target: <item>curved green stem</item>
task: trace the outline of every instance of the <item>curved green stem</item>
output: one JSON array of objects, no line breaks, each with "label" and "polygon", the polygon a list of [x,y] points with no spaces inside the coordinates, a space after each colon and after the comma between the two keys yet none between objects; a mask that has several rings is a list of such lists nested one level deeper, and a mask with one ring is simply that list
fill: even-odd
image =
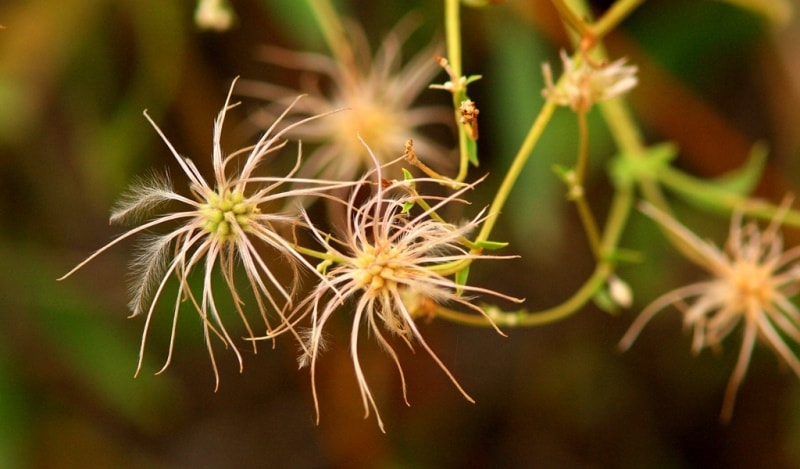
[{"label": "curved green stem", "polygon": [[499,188],[489,209],[489,214],[480,231],[474,242],[477,244],[483,241],[487,241],[500,213],[528,159],[552,116],[558,104],[548,100],[533,123],[504,178]]},{"label": "curved green stem", "polygon": [[602,254],[600,247],[600,236],[598,231],[597,224],[585,196],[584,184],[588,163],[588,147],[589,135],[586,112],[580,109],[577,113],[579,128],[579,151],[577,165],[575,173],[575,180],[570,183],[569,193],[571,198],[575,203],[588,238],[589,243],[594,254],[598,259]]},{"label": "curved green stem", "polygon": [[[586,305],[605,284],[615,267],[614,254],[632,209],[635,197],[633,187],[627,183],[617,187],[599,246],[599,261],[593,273],[573,295],[557,306],[536,312],[522,311],[507,313],[493,307],[485,307],[486,316],[462,313],[441,307],[437,313],[442,317],[451,321],[480,326],[489,326],[489,318],[499,326],[534,326],[554,322],[568,317]],[[487,240],[493,228],[499,214],[538,140],[556,108],[556,103],[548,101],[538,115],[515,157],[491,205],[488,217],[476,239],[476,243]],[[624,152],[644,156],[644,140],[630,113],[621,100],[617,99],[599,104],[612,135],[619,149]],[[624,4],[602,23],[602,28],[612,28],[637,5],[637,1],[619,0]],[[639,184],[646,197],[658,205],[662,205],[663,197],[657,181],[645,180]],[[579,159],[579,173],[584,174],[585,163]],[[554,0],[555,4],[569,8],[561,0]],[[600,47],[599,54],[605,55]]]},{"label": "curved green stem", "polygon": [[604,285],[607,278],[614,270],[610,263],[605,262],[599,264],[588,280],[567,300],[555,307],[535,312],[530,312],[523,310],[512,312],[505,312],[493,306],[487,306],[483,308],[486,316],[464,313],[440,307],[436,311],[437,315],[445,319],[464,324],[487,327],[492,326],[490,319],[496,326],[505,327],[538,326],[558,321],[570,316],[581,308],[592,299],[598,289]]},{"label": "curved green stem", "polygon": [[464,313],[441,307],[437,309],[437,314],[443,318],[455,322],[467,325],[489,327],[493,325],[486,319],[491,319],[498,326],[504,327],[537,326],[558,321],[567,317],[579,310],[588,303],[605,283],[609,275],[613,274],[615,263],[610,255],[615,250],[623,231],[632,208],[634,199],[633,188],[627,185],[622,187],[617,187],[611,206],[601,245],[603,252],[608,254],[605,259],[598,263],[593,273],[579,289],[569,298],[557,306],[539,311],[530,311],[522,310],[514,312],[504,312],[493,306],[484,307],[486,316]]}]

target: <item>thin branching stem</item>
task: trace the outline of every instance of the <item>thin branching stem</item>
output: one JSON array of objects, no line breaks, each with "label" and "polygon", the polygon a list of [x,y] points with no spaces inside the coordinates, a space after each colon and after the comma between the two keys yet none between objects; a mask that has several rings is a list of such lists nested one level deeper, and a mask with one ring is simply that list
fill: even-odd
[{"label": "thin branching stem", "polygon": [[577,115],[579,127],[579,151],[575,174],[575,180],[570,182],[570,198],[575,202],[582,223],[592,250],[595,256],[599,258],[602,254],[600,244],[600,237],[597,223],[586,198],[584,185],[588,165],[589,133],[587,121],[587,112],[583,110],[578,110]]},{"label": "thin branching stem", "polygon": [[462,53],[460,7],[460,0],[445,0],[445,20],[447,57],[454,79],[453,83],[454,88],[452,94],[453,98],[454,116],[457,125],[459,145],[459,170],[455,180],[459,182],[463,181],[467,178],[469,164],[468,137],[466,127],[460,124],[459,106],[466,97],[466,90],[461,88],[459,81],[462,76]]},{"label": "thin branching stem", "polygon": [[[499,326],[513,327],[542,325],[567,318],[584,307],[605,284],[615,267],[614,255],[634,203],[634,192],[632,186],[617,187],[603,235],[592,243],[597,246],[598,263],[593,273],[571,297],[555,307],[533,312],[524,311],[505,313],[494,307],[486,308],[487,315]],[[499,215],[515,184],[557,106],[552,100],[548,100],[533,123],[496,194],[489,210],[489,216],[475,240],[476,244],[488,240]],[[620,98],[599,103],[607,124],[620,151],[644,156],[643,136]],[[440,308],[439,316],[455,322],[474,325],[491,326],[486,317],[466,314]],[[652,198],[658,206],[663,199],[657,181],[644,181],[641,187],[647,198]],[[630,12],[632,8],[615,13],[620,20],[624,11]],[[555,4],[568,8],[566,3],[554,0]],[[579,158],[580,173],[584,173],[583,164]],[[598,54],[605,55],[600,46]],[[573,18],[575,24],[580,23]]]}]

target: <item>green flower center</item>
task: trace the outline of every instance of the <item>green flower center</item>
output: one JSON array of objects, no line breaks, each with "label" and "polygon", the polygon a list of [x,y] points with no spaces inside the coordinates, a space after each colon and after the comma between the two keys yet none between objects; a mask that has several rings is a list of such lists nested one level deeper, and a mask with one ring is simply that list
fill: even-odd
[{"label": "green flower center", "polygon": [[[259,212],[258,207],[246,199],[239,189],[234,191],[226,190],[221,193],[212,193],[206,198],[207,203],[202,206],[201,210],[204,223],[203,227],[208,232],[224,240],[232,239],[241,231],[250,231],[254,216]],[[236,225],[237,229],[232,225]]]},{"label": "green flower center", "polygon": [[356,280],[359,286],[366,288],[371,291],[376,291],[385,288],[396,288],[396,279],[400,274],[401,267],[396,260],[399,256],[398,250],[393,247],[383,250],[370,246],[357,256],[356,265],[358,268],[356,275]]}]

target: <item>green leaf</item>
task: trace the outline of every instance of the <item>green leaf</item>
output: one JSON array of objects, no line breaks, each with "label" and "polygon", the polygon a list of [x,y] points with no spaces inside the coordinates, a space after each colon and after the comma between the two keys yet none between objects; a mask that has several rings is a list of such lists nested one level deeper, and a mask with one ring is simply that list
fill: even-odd
[{"label": "green leaf", "polygon": [[611,160],[609,167],[610,175],[616,186],[626,186],[644,179],[658,179],[664,168],[668,168],[670,164],[677,156],[677,147],[669,141],[651,146],[642,153],[633,154],[625,153],[619,155]]},{"label": "green leaf", "polygon": [[467,77],[464,84],[467,85],[479,80],[482,78],[482,75],[471,75]]},{"label": "green leaf", "polygon": [[467,148],[467,152],[469,161],[473,166],[478,167],[479,163],[477,152],[477,145],[476,141],[471,139],[467,138],[466,144]]},{"label": "green leaf", "polygon": [[620,308],[612,298],[607,288],[602,288],[597,291],[593,298],[594,304],[600,309],[608,314],[616,316],[620,312]]},{"label": "green leaf", "polygon": [[[455,280],[457,285],[461,286],[466,285],[468,279],[470,266],[468,265],[459,271],[455,275]],[[458,294],[461,294],[461,290],[459,288]]]},{"label": "green leaf", "polygon": [[563,182],[568,183],[570,178],[570,174],[574,174],[574,170],[568,167],[559,164],[555,164],[552,166],[552,170]]},{"label": "green leaf", "polygon": [[607,260],[611,261],[615,263],[640,263],[644,262],[644,258],[643,254],[639,251],[623,248],[617,248],[607,256]]},{"label": "green leaf", "polygon": [[510,244],[507,242],[499,242],[491,241],[485,240],[487,241],[481,241],[474,243],[475,246],[481,248],[488,250],[495,250],[505,248]]},{"label": "green leaf", "polygon": [[671,190],[691,205],[701,209],[722,212],[727,212],[744,203],[748,195],[754,188],[760,179],[765,165],[767,151],[765,146],[760,144],[753,147],[747,162],[738,169],[730,172],[716,179],[706,180],[695,177],[670,167],[662,168],[659,178],[663,185]]},{"label": "green leaf", "polygon": [[764,169],[768,153],[767,145],[759,142],[754,145],[751,150],[747,161],[741,167],[726,174],[712,181],[712,183],[720,188],[729,190],[738,194],[747,195],[754,189],[760,180]]}]

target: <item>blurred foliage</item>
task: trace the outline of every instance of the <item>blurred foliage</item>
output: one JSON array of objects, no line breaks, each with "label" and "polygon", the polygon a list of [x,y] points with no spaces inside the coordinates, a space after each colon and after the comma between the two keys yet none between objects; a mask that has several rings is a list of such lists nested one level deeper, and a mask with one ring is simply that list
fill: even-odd
[{"label": "blurred foliage", "polygon": [[[411,408],[403,405],[397,376],[380,349],[365,349],[361,357],[382,408],[389,435],[381,435],[372,420],[364,421],[346,345],[339,340],[319,363],[321,423],[316,427],[307,373],[295,371],[294,345],[280,341],[246,358],[242,375],[229,355],[221,350],[222,384],[217,394],[196,317],[182,318],[174,361],[166,372],[151,377],[167,353],[168,328],[155,328],[140,377],[133,379],[143,319],[127,319],[126,267],[131,245],[116,248],[63,284],[54,280],[118,232],[107,226],[107,211],[130,180],[148,168],[172,167],[171,157],[141,114],[146,107],[179,150],[207,170],[213,120],[232,76],[289,82],[298,79],[285,72],[268,71],[252,58],[259,43],[322,51],[326,50],[305,1],[232,0],[238,23],[229,33],[200,32],[192,23],[195,2],[152,0],[4,0],[0,12],[0,118],[0,292],[0,467],[480,467],[800,467],[800,384],[762,348],[758,349],[729,426],[716,422],[722,393],[735,359],[736,343],[716,356],[692,357],[677,314],[663,313],[628,354],[620,355],[613,348],[635,313],[651,299],[698,273],[674,254],[650,221],[636,215],[622,246],[642,252],[648,264],[624,266],[619,275],[634,288],[636,305],[617,318],[591,308],[566,321],[542,328],[509,331],[507,340],[489,331],[434,321],[423,325],[425,336],[478,403],[465,403],[437,367],[421,355],[404,354]],[[702,177],[715,177],[741,165],[755,140],[764,139],[771,149],[758,195],[777,201],[800,180],[789,171],[799,167],[800,135],[784,121],[797,113],[800,76],[784,57],[800,58],[798,18],[781,29],[729,3],[706,0],[650,0],[607,39],[613,56],[627,56],[642,68],[641,84],[630,100],[651,142],[674,141],[679,166]],[[474,206],[485,204],[543,101],[540,63],[555,61],[567,38],[549,2],[511,1],[464,11],[465,73],[485,76],[469,88],[481,110],[480,171],[491,173]],[[526,298],[530,309],[559,303],[588,275],[592,261],[577,220],[551,167],[575,158],[577,123],[568,111],[558,111],[536,150],[493,238],[507,242],[524,257],[499,269],[487,264],[470,271],[476,282]],[[440,1],[336,1],[345,14],[363,23],[370,38],[377,41],[406,11],[418,10],[424,20],[420,41],[442,34]],[[615,153],[601,120],[592,113],[590,201],[602,214],[611,195],[605,167]],[[727,223],[678,204],[681,219],[716,241],[723,238]],[[225,139],[238,146],[253,134],[244,117],[259,103],[248,102],[234,114]],[[432,91],[422,99],[446,103],[446,94]],[[800,238],[790,230],[786,243],[796,244]],[[596,1],[598,12],[611,2]]]}]

